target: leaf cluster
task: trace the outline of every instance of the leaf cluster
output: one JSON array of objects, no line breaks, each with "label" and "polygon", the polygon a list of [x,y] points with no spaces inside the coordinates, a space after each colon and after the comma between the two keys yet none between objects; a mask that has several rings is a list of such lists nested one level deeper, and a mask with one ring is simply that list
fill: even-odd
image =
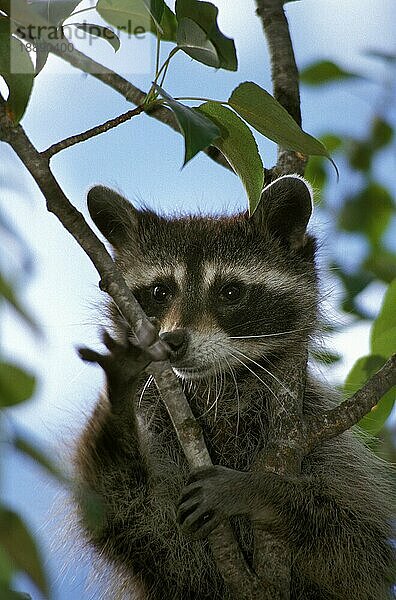
[{"label": "leaf cluster", "polygon": [[[167,71],[174,56],[180,50],[193,59],[210,67],[235,71],[238,67],[237,56],[234,41],[223,34],[217,23],[218,9],[211,3],[198,0],[176,0],[175,13],[161,0],[97,0],[96,13],[114,29],[93,23],[68,21],[85,10],[75,11],[77,2],[67,0],[47,11],[43,10],[47,3],[31,4],[26,0],[16,0],[16,8],[9,12],[4,1],[0,0],[0,9],[4,12],[0,19],[0,73],[8,87],[7,109],[10,119],[15,123],[19,122],[26,109],[37,73],[43,68],[51,48],[50,35],[40,33],[41,39],[26,38],[27,24],[55,29],[62,40],[65,24],[74,26],[91,36],[104,38],[117,51],[120,46],[119,31],[143,28],[157,37],[157,59],[153,82],[145,98],[144,107],[146,114],[153,114],[158,106],[165,105],[174,113],[185,141],[184,165],[200,151],[212,145],[220,150],[242,182],[247,192],[250,213],[254,212],[259,202],[264,182],[264,167],[251,128],[288,150],[296,152],[299,156],[318,155],[330,157],[324,144],[304,131],[270,93],[251,81],[242,83],[223,101],[208,99],[198,107],[189,107],[163,88]],[[174,45],[165,61],[160,66],[161,44],[166,40]],[[36,44],[37,60],[34,68],[28,52],[30,42]]]}]

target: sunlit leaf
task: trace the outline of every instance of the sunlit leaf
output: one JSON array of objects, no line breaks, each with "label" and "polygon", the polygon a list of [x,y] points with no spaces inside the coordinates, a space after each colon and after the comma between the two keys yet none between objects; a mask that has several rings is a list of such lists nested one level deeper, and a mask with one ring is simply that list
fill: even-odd
[{"label": "sunlit leaf", "polygon": [[136,31],[140,30],[149,31],[160,36],[164,40],[174,41],[176,33],[176,19],[174,14],[166,5],[163,0],[99,0],[96,6],[97,11],[104,20],[118,29],[132,34]]},{"label": "sunlit leaf", "polygon": [[300,71],[300,82],[311,85],[319,85],[336,81],[356,78],[360,77],[356,74],[345,70],[338,65],[330,61],[318,61],[306,67]]},{"label": "sunlit leaf", "polygon": [[[207,38],[215,48],[218,56],[219,66],[222,68],[235,71],[238,65],[235,47],[233,40],[225,36],[220,30],[217,23],[218,8],[211,3],[197,0],[176,0],[175,9],[176,17],[179,24],[181,24],[184,18],[194,21],[206,34]],[[194,56],[197,60],[201,60]]]},{"label": "sunlit leaf", "polygon": [[155,87],[166,101],[169,107],[174,113],[184,137],[185,141],[185,153],[183,166],[200,151],[211,145],[216,140],[221,136],[220,129],[208,118],[200,112],[182,104],[174,99],[157,84]]},{"label": "sunlit leaf", "polygon": [[97,11],[104,20],[121,31],[125,31],[131,34],[138,29],[156,32],[160,21],[162,17],[161,4],[155,3],[152,8],[149,0],[99,0],[96,6]]},{"label": "sunlit leaf", "polygon": [[106,27],[94,24],[82,23],[73,23],[77,28],[87,33],[92,36],[101,38],[108,42],[113,48],[117,52],[120,47],[120,41],[117,35],[110,29]]},{"label": "sunlit leaf", "polygon": [[177,31],[177,45],[192,58],[200,62],[209,66],[216,67],[220,67],[220,60],[216,48],[208,38],[206,33],[195,22],[188,18],[181,18]]},{"label": "sunlit leaf", "polygon": [[284,148],[296,151],[304,155],[311,155],[309,154],[328,156],[328,152],[320,141],[303,131],[289,114],[273,96],[253,82],[246,82],[239,85],[231,94],[228,103],[240,116],[261,133]]},{"label": "sunlit leaf", "polygon": [[20,40],[10,36],[9,22],[5,17],[0,17],[0,74],[4,79],[10,92],[6,104],[6,112],[10,119],[16,124],[20,121],[26,109],[32,90],[34,78],[34,67],[29,55],[25,47]]},{"label": "sunlit leaf", "polygon": [[248,127],[234,112],[218,103],[214,102],[207,102],[197,109],[202,112],[210,118],[218,127],[221,132],[221,136],[212,144],[219,148],[240,178],[247,192],[249,203],[249,211],[251,215],[258,205],[263,187],[264,181],[264,173],[262,161],[258,151],[257,145],[253,135]]},{"label": "sunlit leaf", "polygon": [[18,367],[14,365],[2,362],[0,362],[0,407],[8,407],[25,401],[31,397],[35,389],[36,382],[34,377]]},{"label": "sunlit leaf", "polygon": [[385,295],[383,301],[379,314],[373,324],[371,332],[371,349],[373,353],[378,354],[387,358],[396,352],[396,278],[389,286]]},{"label": "sunlit leaf", "polygon": [[44,572],[40,555],[35,542],[33,538],[25,524],[17,513],[2,506],[0,509],[0,543],[13,562],[17,570],[22,571],[27,574],[47,599],[48,597],[48,586],[46,576]]},{"label": "sunlit leaf", "polygon": [[[383,356],[373,355],[369,355],[361,358],[357,361],[348,375],[344,385],[344,389],[346,396],[350,396],[363,387],[367,380],[382,367],[386,360]],[[374,435],[378,433],[382,428],[392,409],[396,398],[396,387],[394,387],[383,396],[375,407],[359,422],[359,426],[364,429],[367,433]]]}]

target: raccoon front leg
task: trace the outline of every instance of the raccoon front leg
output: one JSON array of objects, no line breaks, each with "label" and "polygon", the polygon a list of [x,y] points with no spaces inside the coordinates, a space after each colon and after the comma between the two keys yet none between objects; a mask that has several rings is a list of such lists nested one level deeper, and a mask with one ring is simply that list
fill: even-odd
[{"label": "raccoon front leg", "polygon": [[[284,477],[271,472],[263,473],[238,472],[224,467],[217,466],[213,468],[197,471],[193,474],[183,492],[178,510],[178,520],[184,532],[194,538],[206,537],[222,520],[240,514],[247,514],[254,520],[264,523],[270,531],[288,543],[294,556],[294,566],[305,580],[314,584],[324,593],[340,600],[383,600],[391,598],[392,568],[395,564],[393,551],[390,543],[391,529],[373,495],[369,504],[363,487],[352,489],[348,498],[344,489],[340,490],[333,486],[331,481],[315,475],[295,477]],[[361,493],[361,505],[355,498]]]},{"label": "raccoon front leg", "polygon": [[[124,543],[121,523],[126,513],[131,515],[131,506],[139,506],[140,498],[144,496],[147,479],[147,471],[146,458],[141,447],[134,405],[139,376],[152,359],[147,352],[127,340],[123,343],[115,342],[108,333],[104,333],[103,341],[108,350],[108,354],[101,354],[87,348],[81,348],[79,352],[82,360],[99,364],[106,373],[106,392],[102,394],[88,423],[79,441],[75,461],[77,476],[83,487],[78,499],[84,527],[87,531],[92,542],[101,549],[110,546],[114,537],[114,548],[122,549],[123,543],[128,544],[125,533]],[[91,531],[85,519],[86,508],[84,504],[90,493],[96,494],[103,506],[103,524]],[[88,494],[83,491],[88,488]]]}]

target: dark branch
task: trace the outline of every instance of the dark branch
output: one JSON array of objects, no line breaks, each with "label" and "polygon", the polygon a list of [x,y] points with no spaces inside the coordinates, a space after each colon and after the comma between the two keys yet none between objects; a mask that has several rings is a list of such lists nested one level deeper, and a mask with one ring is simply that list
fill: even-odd
[{"label": "dark branch", "polygon": [[55,154],[71,146],[87,140],[100,134],[106,132],[115,127],[129,120],[133,117],[141,114],[144,110],[142,106],[137,106],[136,108],[128,111],[118,116],[79,134],[71,136],[52,145],[40,154],[47,160],[51,159]]},{"label": "dark branch", "polygon": [[381,369],[370,378],[364,386],[351,397],[343,402],[335,408],[327,411],[322,414],[310,419],[306,423],[307,436],[306,441],[308,452],[314,447],[342,433],[360,421],[379,401],[393,386],[396,386],[396,354],[394,354],[385,364]]},{"label": "dark branch", "polygon": [[[260,454],[253,467],[256,470],[272,470],[281,474],[299,474],[303,457],[301,444],[302,412],[308,353],[306,341],[305,349],[299,357],[291,356],[278,375],[280,381],[286,383],[286,388],[276,384],[274,396],[271,403],[268,439],[270,443],[265,453]],[[283,8],[284,0],[256,0],[257,14],[261,19],[270,54],[273,95],[297,122],[301,126],[299,79],[288,23]],[[263,600],[288,600],[290,596],[291,553],[286,543],[268,532],[255,522],[254,526],[255,546],[255,569],[259,577],[271,584],[263,589]],[[292,173],[304,174],[307,158],[292,151],[278,147],[277,164],[265,173],[265,182],[269,183],[281,175]],[[283,410],[286,405],[288,410]]]},{"label": "dark branch", "polygon": [[[69,41],[65,50],[60,49],[56,44],[50,44],[49,49],[51,53],[61,58],[78,69],[92,76],[119,93],[127,100],[138,106],[143,104],[147,94],[141,90],[124,78],[110,69],[88,57],[74,48]],[[173,113],[165,107],[161,106],[156,106],[149,112],[150,116],[167,125],[179,133],[180,129],[176,119]],[[224,156],[217,148],[211,146],[204,151],[210,158],[222,166],[233,172],[233,169]]]},{"label": "dark branch", "polygon": [[[299,76],[294,54],[288,23],[284,11],[283,0],[256,0],[257,12],[262,21],[263,27],[269,50],[271,65],[271,74],[273,85],[273,95],[301,127],[301,118],[299,84]],[[307,158],[293,151],[283,149],[279,147],[277,164],[268,174],[268,182],[281,174],[295,173],[304,174]]]}]

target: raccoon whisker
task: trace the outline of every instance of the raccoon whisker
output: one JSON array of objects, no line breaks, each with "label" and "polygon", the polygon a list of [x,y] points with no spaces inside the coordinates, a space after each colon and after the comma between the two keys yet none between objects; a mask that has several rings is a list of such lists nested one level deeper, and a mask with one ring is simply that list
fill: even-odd
[{"label": "raccoon whisker", "polygon": [[285,335],[292,333],[309,329],[308,327],[304,327],[304,328],[295,329],[282,332],[273,333],[267,334],[254,335],[242,336],[230,336],[229,339],[243,339],[258,338],[269,337]]},{"label": "raccoon whisker", "polygon": [[277,399],[277,396],[269,385],[262,379],[245,363],[236,356],[230,352],[230,354],[233,358],[239,362],[249,371],[268,389],[273,396]]},{"label": "raccoon whisker", "polygon": [[237,349],[235,347],[233,350],[235,351],[244,358],[263,370],[275,380],[287,393],[293,396],[294,396],[293,392],[286,386],[270,371],[263,366],[258,363]]},{"label": "raccoon whisker", "polygon": [[[211,405],[207,408],[208,409],[199,416],[202,417],[206,415],[215,407],[215,414],[214,418],[216,421],[217,415],[218,400],[223,387],[221,385],[218,392],[218,380],[217,375],[222,376],[223,370],[220,361],[216,361],[220,368],[218,371],[215,366],[215,371],[214,375],[215,379],[215,398]],[[213,389],[208,384],[208,392],[206,404],[209,405],[210,398],[210,394]],[[221,383],[222,380],[220,380],[220,385]],[[208,382],[209,384],[209,379]]]},{"label": "raccoon whisker", "polygon": [[[256,325],[264,323],[264,324],[269,325],[268,318],[261,318],[263,319],[259,319],[242,322],[230,328],[229,331],[231,331],[237,328],[241,328],[245,327],[249,325]],[[297,329],[291,330],[291,332],[308,330],[315,326],[316,322],[317,321],[309,321],[306,326]],[[276,335],[274,334],[266,334],[269,335]],[[275,334],[278,335],[278,333]],[[282,333],[284,332],[279,332]]]},{"label": "raccoon whisker", "polygon": [[232,378],[234,383],[236,396],[237,404],[237,420],[236,431],[236,435],[237,437],[239,432],[240,416],[240,400],[239,391],[235,375],[235,372],[232,366],[229,362],[225,356],[224,359],[227,365]]},{"label": "raccoon whisker", "polygon": [[138,405],[140,409],[141,406],[141,402],[142,404],[143,397],[148,388],[151,384],[153,382],[154,378],[151,374],[145,383],[139,398]]}]

